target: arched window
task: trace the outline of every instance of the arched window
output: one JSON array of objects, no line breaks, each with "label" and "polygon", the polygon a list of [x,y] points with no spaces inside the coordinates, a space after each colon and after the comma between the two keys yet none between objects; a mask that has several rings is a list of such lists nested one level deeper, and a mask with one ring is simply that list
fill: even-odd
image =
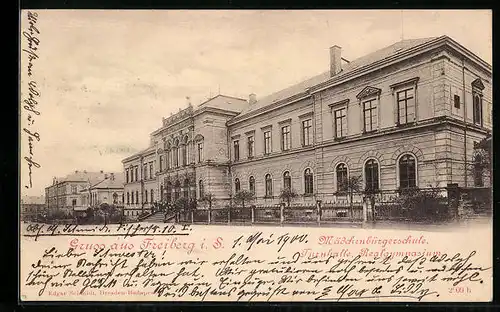
[{"label": "arched window", "polygon": [[413,156],[409,154],[405,154],[400,158],[399,163],[399,175],[400,189],[404,189],[416,187],[416,162]]},{"label": "arched window", "polygon": [[235,180],[235,191],[236,193],[240,191],[240,181],[237,177]]},{"label": "arched window", "polygon": [[265,177],[265,193],[266,197],[271,197],[273,193],[272,190],[272,179],[270,174],[267,174]]},{"label": "arched window", "polygon": [[373,159],[371,159],[366,162],[365,167],[365,189],[368,190],[374,191],[379,189],[379,180],[378,163]]},{"label": "arched window", "polygon": [[255,193],[255,180],[253,176],[252,175],[249,179],[249,191],[253,193],[254,195]]},{"label": "arched window", "polygon": [[187,150],[188,142],[187,144],[188,139],[189,138],[185,137],[182,147],[182,165],[185,166],[187,165]]},{"label": "arched window", "polygon": [[171,153],[171,148],[169,143],[166,148],[166,166],[167,170],[172,168],[171,163],[172,165],[171,156],[172,158]]},{"label": "arched window", "polygon": [[179,165],[179,142],[177,139],[175,142],[175,146],[173,148],[173,161],[174,167],[178,167]]},{"label": "arched window", "polygon": [[312,195],[313,193],[313,175],[310,169],[309,168],[304,171],[304,186],[305,194],[308,195]]},{"label": "arched window", "polygon": [[201,180],[199,180],[199,186],[198,184],[199,192],[199,196],[200,198],[204,196],[204,188],[203,181]]},{"label": "arched window", "polygon": [[[131,193],[127,192],[127,205],[130,204],[130,194]],[[132,200],[133,202],[133,199]]]},{"label": "arched window", "polygon": [[289,171],[285,171],[283,175],[283,183],[284,189],[291,189],[291,178],[290,173]]},{"label": "arched window", "polygon": [[344,192],[348,191],[348,173],[346,164],[342,163],[336,166],[336,171],[337,191],[340,192]]},{"label": "arched window", "polygon": [[183,195],[186,198],[190,197],[189,196],[189,179],[186,179],[184,180],[184,184],[183,188],[184,186]]}]

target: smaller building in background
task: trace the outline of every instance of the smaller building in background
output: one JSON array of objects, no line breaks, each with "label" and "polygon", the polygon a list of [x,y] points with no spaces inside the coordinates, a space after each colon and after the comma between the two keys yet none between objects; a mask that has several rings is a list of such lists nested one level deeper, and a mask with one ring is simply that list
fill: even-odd
[{"label": "smaller building in background", "polygon": [[79,171],[77,170],[65,177],[59,178],[54,177],[52,185],[45,187],[45,200],[47,212],[50,215],[56,213],[63,213],[69,216],[73,215],[74,211],[79,209],[83,206],[81,194],[81,191],[102,181],[111,174],[101,171],[97,172]]},{"label": "smaller building in background", "polygon": [[44,196],[23,196],[20,201],[20,206],[21,218],[25,220],[31,219],[37,215],[43,214],[45,209],[45,200]]},{"label": "smaller building in background", "polygon": [[75,212],[84,211],[90,208],[95,208],[99,207],[103,204],[107,204],[114,207],[119,208],[123,207],[124,200],[123,196],[124,192],[124,173],[110,173],[104,175],[103,179],[93,184],[89,184],[84,188],[80,190],[80,201],[81,205],[75,207]]}]

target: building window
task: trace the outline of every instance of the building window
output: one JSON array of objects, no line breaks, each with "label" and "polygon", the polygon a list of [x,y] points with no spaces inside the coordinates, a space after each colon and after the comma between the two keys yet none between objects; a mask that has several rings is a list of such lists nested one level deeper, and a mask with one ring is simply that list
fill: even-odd
[{"label": "building window", "polygon": [[159,160],[159,171],[162,172],[163,170],[163,164],[164,160],[163,157],[164,159],[163,155],[160,155]]},{"label": "building window", "polygon": [[379,180],[378,163],[373,159],[371,159],[366,162],[365,167],[365,189],[370,191],[374,191],[379,189]]},{"label": "building window", "polygon": [[151,189],[150,194],[150,202],[153,203],[154,203],[154,191],[155,190]]},{"label": "building window", "polygon": [[240,190],[240,181],[237,177],[235,180],[235,193],[239,192]]},{"label": "building window", "polygon": [[77,194],[77,186],[76,185],[72,185],[71,188],[72,194]]},{"label": "building window", "polygon": [[138,166],[135,166],[135,181],[139,180],[138,179]]},{"label": "building window", "polygon": [[129,171],[127,168],[126,173],[126,183],[129,183]]},{"label": "building window", "polygon": [[133,182],[134,180],[134,168],[130,168],[130,172],[131,176],[130,182]]},{"label": "building window", "polygon": [[272,179],[270,174],[267,174],[265,177],[265,196],[267,197],[271,197],[272,195]]},{"label": "building window", "polygon": [[290,127],[291,126],[283,126],[281,130],[282,130],[281,133],[282,134],[281,139],[281,146],[283,151],[289,150],[291,147]]},{"label": "building window", "polygon": [[167,150],[166,155],[166,165],[167,169],[171,169],[171,151],[169,150]]},{"label": "building window", "polygon": [[75,207],[77,203],[77,200],[76,199],[72,199],[72,206]]},{"label": "building window", "polygon": [[253,136],[249,136],[248,139],[248,157],[251,158],[254,156],[254,138]]},{"label": "building window", "polygon": [[145,194],[144,203],[148,203],[148,192],[149,191],[145,190]]},{"label": "building window", "polygon": [[146,164],[144,165],[143,166],[143,175],[144,179],[148,179],[148,177],[147,164]]},{"label": "building window", "polygon": [[201,180],[199,180],[199,196],[201,199],[204,195],[204,188],[203,181]]},{"label": "building window", "polygon": [[188,139],[187,135],[184,139],[184,140],[182,148],[182,165],[185,166],[188,164]]},{"label": "building window", "polygon": [[249,179],[249,189],[252,194],[255,194],[255,180],[253,176],[252,175]]},{"label": "building window", "polygon": [[127,205],[131,204],[130,203],[130,194],[131,193],[127,192]]},{"label": "building window", "polygon": [[291,178],[290,173],[289,171],[285,171],[283,175],[283,183],[284,189],[291,189]]},{"label": "building window", "polygon": [[177,140],[174,148],[173,149],[173,163],[174,167],[178,167],[179,165],[179,153],[178,140]]},{"label": "building window", "polygon": [[202,162],[203,160],[203,142],[199,142],[201,143],[198,143],[197,147],[198,155],[198,162]]},{"label": "building window", "polygon": [[131,195],[131,203],[134,204],[134,192],[132,192]]},{"label": "building window", "polygon": [[136,193],[136,204],[139,204],[139,194],[137,190]]},{"label": "building window", "polygon": [[305,195],[312,195],[313,193],[313,175],[310,169],[309,168],[304,171],[304,183]]},{"label": "building window", "polygon": [[265,132],[264,133],[264,154],[270,154],[272,149],[271,148],[271,131],[267,131]]},{"label": "building window", "polygon": [[150,179],[153,179],[154,177],[153,170],[154,172],[153,167],[153,162],[150,162],[149,167],[149,175]]},{"label": "building window", "polygon": [[341,192],[345,192],[348,191],[348,173],[346,164],[337,164],[336,171],[337,191]]},{"label": "building window", "polygon": [[239,140],[235,140],[233,143],[234,151],[234,161],[238,161],[239,159]]},{"label": "building window", "polygon": [[341,138],[347,135],[347,120],[346,113],[347,109],[346,108],[342,108],[334,111],[335,125],[335,137],[337,138]]},{"label": "building window", "polygon": [[473,120],[474,124],[481,125],[482,125],[482,97],[478,94],[474,94],[473,97]]},{"label": "building window", "polygon": [[189,180],[187,179],[184,180],[184,186],[183,195],[186,199],[187,198],[189,197]]},{"label": "building window", "polygon": [[415,119],[415,104],[414,89],[410,88],[402,91],[397,92],[397,104],[398,120],[398,124],[404,124],[413,122]]},{"label": "building window", "polygon": [[312,120],[310,119],[306,120],[305,119],[302,123],[302,140],[303,146],[307,146],[311,144],[312,142],[312,130],[311,132],[312,124]]},{"label": "building window", "polygon": [[454,95],[454,107],[458,109],[460,109],[460,96],[458,95]]},{"label": "building window", "polygon": [[403,189],[412,188],[416,187],[416,163],[415,159],[412,155],[406,154],[401,157],[399,161],[399,170],[400,188]]},{"label": "building window", "polygon": [[377,113],[376,99],[374,99],[367,101],[363,102],[363,110],[364,128],[364,132],[368,132],[373,131],[377,129],[377,122],[378,118]]}]

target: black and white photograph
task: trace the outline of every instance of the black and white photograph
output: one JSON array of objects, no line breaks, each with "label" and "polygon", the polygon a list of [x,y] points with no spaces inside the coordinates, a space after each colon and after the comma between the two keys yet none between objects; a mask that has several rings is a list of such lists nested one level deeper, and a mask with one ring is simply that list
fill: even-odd
[{"label": "black and white photograph", "polygon": [[20,152],[21,292],[21,300],[201,301],[489,301],[492,297],[492,125],[492,16],[489,10],[88,10],[22,10],[20,32]]}]

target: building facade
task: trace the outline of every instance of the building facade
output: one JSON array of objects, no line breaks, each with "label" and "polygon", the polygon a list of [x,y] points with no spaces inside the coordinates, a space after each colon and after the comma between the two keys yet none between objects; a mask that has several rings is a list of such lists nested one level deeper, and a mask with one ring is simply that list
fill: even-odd
[{"label": "building facade", "polygon": [[[278,203],[279,192],[286,187],[296,191],[302,201],[331,200],[344,195],[349,177],[358,177],[364,190],[398,190],[412,188],[445,187],[452,182],[464,187],[483,186],[488,183],[474,163],[474,146],[492,132],[492,70],[490,65],[447,36],[432,38],[405,40],[350,62],[343,61],[340,46],[330,48],[330,69],[319,75],[259,100],[252,94],[247,102],[237,98],[239,110],[228,111],[230,106],[222,101],[218,112],[208,110],[210,101],[195,110],[191,107],[163,121],[163,127],[152,134],[152,145],[149,149],[124,161],[125,170],[130,169],[132,159],[139,159],[153,151],[159,167],[156,173],[156,192],[168,201],[184,196],[199,196],[208,188],[216,198],[226,198],[242,189],[251,190],[260,203]],[[203,160],[200,162],[200,141]]]},{"label": "building facade", "polygon": [[104,175],[104,179],[96,183],[83,188],[80,192],[81,205],[76,207],[75,206],[75,211],[84,211],[89,208],[101,206],[103,204],[107,204],[121,209],[123,207],[124,193],[124,182],[123,173],[110,173]]},{"label": "building facade", "polygon": [[82,201],[81,191],[103,180],[108,174],[102,171],[97,172],[77,171],[61,178],[54,177],[52,185],[45,188],[45,201],[48,214],[51,214],[57,211],[61,211],[68,215],[73,215],[75,210],[81,210],[84,205]]}]

